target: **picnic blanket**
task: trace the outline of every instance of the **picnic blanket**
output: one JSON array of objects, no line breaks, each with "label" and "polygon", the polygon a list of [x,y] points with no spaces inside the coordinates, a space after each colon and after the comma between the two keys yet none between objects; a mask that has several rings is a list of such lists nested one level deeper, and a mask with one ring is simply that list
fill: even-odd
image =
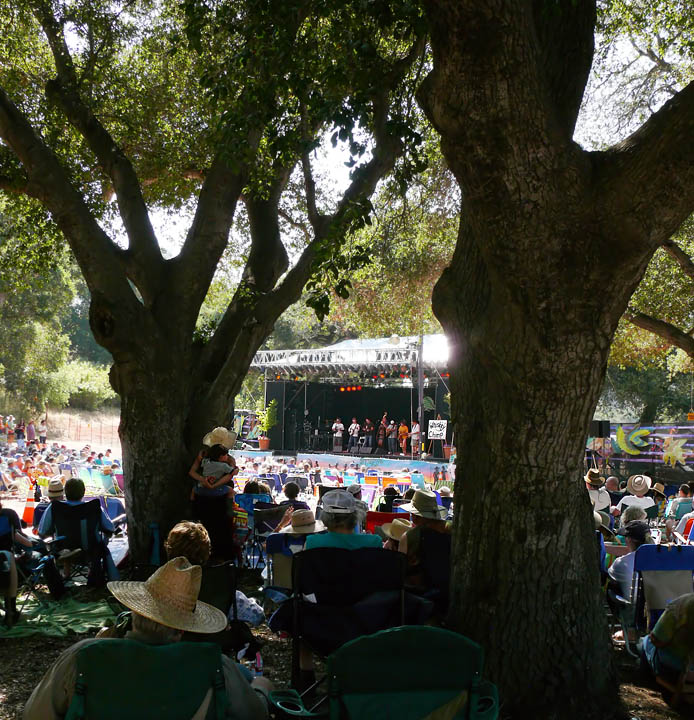
[{"label": "picnic blanket", "polygon": [[37,634],[58,637],[65,637],[75,634],[94,633],[109,621],[113,625],[117,614],[106,600],[91,602],[79,602],[71,598],[64,598],[59,601],[44,601],[41,605],[32,597],[27,602],[19,622],[10,629],[0,625],[0,639],[29,636]]}]

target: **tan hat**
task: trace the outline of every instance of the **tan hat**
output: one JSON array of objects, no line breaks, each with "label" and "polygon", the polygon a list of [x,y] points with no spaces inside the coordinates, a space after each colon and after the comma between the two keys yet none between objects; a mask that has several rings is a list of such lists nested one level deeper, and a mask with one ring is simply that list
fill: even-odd
[{"label": "tan hat", "polygon": [[627,482],[627,490],[632,494],[639,497],[644,495],[651,487],[651,480],[648,476],[642,475],[632,475]]},{"label": "tan hat", "polygon": [[186,558],[180,557],[171,560],[157,570],[146,582],[128,581],[112,581],[107,584],[108,589],[122,604],[131,610],[162,625],[179,630],[202,633],[213,633],[222,631],[227,626],[227,619],[224,613],[211,605],[197,600],[201,584],[202,570],[200,566],[190,564]]},{"label": "tan hat", "polygon": [[64,489],[62,481],[60,479],[54,478],[49,481],[48,490],[48,496],[49,500],[59,500],[64,498]]},{"label": "tan hat", "polygon": [[441,497],[451,497],[452,495],[452,491],[450,487],[446,485],[442,485],[438,490],[439,493]]},{"label": "tan hat", "polygon": [[391,539],[399,542],[406,532],[412,528],[413,524],[409,520],[394,519],[392,522],[382,525],[381,529],[384,535]]},{"label": "tan hat", "polygon": [[214,445],[220,445],[227,449],[233,448],[236,442],[237,437],[237,433],[221,426],[215,428],[210,432],[205,435],[202,441],[204,445],[210,447]]},{"label": "tan hat", "polygon": [[417,489],[413,497],[411,503],[399,506],[399,510],[423,517],[433,519],[445,519],[448,511],[443,507],[438,505],[435,493],[431,491]]},{"label": "tan hat", "polygon": [[665,497],[664,486],[662,483],[655,483],[652,487],[653,492],[657,493]]},{"label": "tan hat", "polygon": [[598,469],[591,468],[587,472],[583,480],[594,487],[602,487],[605,483],[605,478],[600,476]]},{"label": "tan hat", "polygon": [[593,515],[595,527],[595,531],[600,531],[606,539],[609,538],[614,537],[615,533],[609,528],[609,520],[601,513],[597,511],[593,511]]},{"label": "tan hat", "polygon": [[294,510],[292,516],[291,525],[285,527],[279,532],[294,534],[310,534],[324,530],[326,526],[320,521],[316,520],[313,511],[304,509]]}]

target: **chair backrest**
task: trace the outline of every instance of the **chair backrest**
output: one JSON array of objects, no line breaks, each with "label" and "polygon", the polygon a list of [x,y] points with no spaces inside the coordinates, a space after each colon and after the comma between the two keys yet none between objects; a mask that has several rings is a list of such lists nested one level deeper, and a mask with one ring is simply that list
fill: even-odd
[{"label": "chair backrest", "polygon": [[244,510],[249,513],[249,517],[253,515],[255,504],[259,502],[272,503],[272,498],[266,494],[250,494],[240,493],[235,496],[235,502]]},{"label": "chair backrest", "polygon": [[450,583],[451,543],[451,534],[438,532],[429,528],[422,528],[420,536],[420,564],[424,587],[433,589],[439,592],[443,599],[443,605],[447,606]]},{"label": "chair backrest", "polygon": [[[172,720],[191,720],[211,690],[212,717],[221,720],[225,715],[227,704],[220,645],[210,643],[192,643],[184,642],[165,645],[150,645],[127,639],[103,639],[87,644],[76,653],[77,676],[72,701],[65,720],[97,717],[101,720],[148,720],[154,716]],[[118,675],[118,680],[114,681],[114,670]]]},{"label": "chair backrest", "polygon": [[384,489],[389,486],[396,486],[400,483],[399,482],[398,478],[388,477],[384,477],[382,478],[382,482],[381,484]]},{"label": "chair backrest", "polygon": [[234,604],[237,584],[237,572],[232,560],[218,565],[203,566],[201,584],[198,599],[216,607],[227,615]]},{"label": "chair backrest", "polygon": [[267,556],[269,561],[269,584],[273,586],[292,590],[292,570],[293,556],[297,553],[302,551],[306,541],[307,535],[293,535],[289,533],[273,533],[267,538],[266,547]]},{"label": "chair backrest", "polygon": [[367,511],[366,520],[365,532],[373,534],[375,532],[375,528],[384,524],[392,522],[396,518],[401,517],[401,514],[393,512],[385,512]]},{"label": "chair backrest", "polygon": [[286,512],[288,505],[273,505],[270,507],[265,507],[266,503],[258,502],[254,507],[253,515],[254,519],[254,526],[257,533],[266,534],[273,532]]},{"label": "chair backrest", "polygon": [[379,481],[378,476],[374,475],[366,475],[364,478],[364,484],[369,485],[378,485]]},{"label": "chair backrest", "polygon": [[680,500],[676,509],[675,518],[676,520],[680,520],[684,515],[692,511],[692,499],[686,498],[688,499],[680,499]]},{"label": "chair backrest", "polygon": [[683,536],[688,541],[692,530],[692,528],[694,525],[694,518],[689,518],[691,519],[688,519],[685,525]]},{"label": "chair backrest", "polygon": [[5,515],[0,515],[0,537],[3,537],[7,535],[13,535],[13,529],[8,517]]},{"label": "chair backrest", "polygon": [[694,591],[694,546],[687,545],[671,546],[646,544],[641,546],[634,553],[634,575],[632,591],[632,602],[635,606],[637,627],[642,627],[641,620],[644,616],[643,609],[645,604],[648,611],[647,620],[649,629],[653,626],[668,603],[677,597]]},{"label": "chair backrest", "polygon": [[658,517],[659,509],[658,505],[654,505],[649,507],[645,510],[647,519],[654,519]]},{"label": "chair backrest", "polygon": [[75,505],[70,505],[62,501],[52,503],[52,518],[55,529],[55,535],[65,537],[64,546],[73,550],[79,548],[86,551],[93,549],[99,539],[98,535],[101,513],[101,506],[98,498]]},{"label": "chair backrest", "polygon": [[290,474],[286,476],[285,484],[288,482],[294,482],[298,485],[301,490],[306,490],[309,486],[310,483],[308,475],[294,475]]},{"label": "chair backrest", "polygon": [[[483,652],[481,647],[465,637],[444,629],[424,626],[403,626],[360,637],[347,643],[333,653],[328,660],[328,692],[330,699],[330,718],[351,718],[397,717],[406,720],[427,717],[434,711],[453,701],[467,690],[467,707],[459,713],[452,712],[444,717],[496,717],[498,708],[492,707],[489,715],[480,715],[476,713],[483,663]],[[414,648],[426,648],[426,652],[413,652]],[[495,706],[495,696],[489,702]]]},{"label": "chair backrest", "polygon": [[351,550],[332,548],[315,548],[298,553],[294,557],[292,578],[296,596],[303,595],[314,595],[318,604],[340,607],[351,606],[368,595],[381,591],[401,591],[404,587],[406,558],[404,554],[378,548],[366,548]]}]

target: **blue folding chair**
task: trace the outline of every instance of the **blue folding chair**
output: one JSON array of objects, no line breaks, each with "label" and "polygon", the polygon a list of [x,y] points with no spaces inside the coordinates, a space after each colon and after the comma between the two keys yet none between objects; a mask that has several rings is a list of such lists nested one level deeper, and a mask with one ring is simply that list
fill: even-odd
[{"label": "blue folding chair", "polygon": [[[694,546],[644,544],[635,551],[634,560],[634,571],[630,607],[634,612],[634,626],[638,634],[645,634],[652,629],[668,603],[680,596],[694,591]],[[631,649],[627,625],[624,621],[625,613],[619,613],[625,640],[625,648],[629,654],[636,656],[636,652]]]},{"label": "blue folding chair", "polygon": [[293,556],[304,549],[307,535],[294,535],[290,533],[273,533],[266,540],[266,554],[268,563],[267,584],[263,591],[266,597],[273,602],[279,604],[291,597],[292,585],[292,564]]},{"label": "blue folding chair", "polygon": [[[235,495],[235,502],[244,510],[248,513],[248,533],[244,547],[244,560],[249,567],[257,568],[263,558],[262,544],[256,532],[255,526],[254,513],[255,506],[259,503],[272,505],[272,498],[266,494],[248,494],[243,493]],[[254,557],[257,553],[257,556],[254,564]]]}]

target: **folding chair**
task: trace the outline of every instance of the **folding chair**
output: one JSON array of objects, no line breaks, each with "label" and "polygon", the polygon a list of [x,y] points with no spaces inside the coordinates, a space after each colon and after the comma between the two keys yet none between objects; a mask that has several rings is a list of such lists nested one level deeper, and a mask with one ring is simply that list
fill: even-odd
[{"label": "folding chair", "polygon": [[70,558],[70,562],[73,566],[67,580],[82,576],[88,581],[93,572],[106,578],[105,557],[107,551],[107,542],[100,528],[101,516],[101,505],[98,499],[94,499],[75,505],[60,501],[52,504],[52,518],[55,531],[55,536],[60,538],[60,547],[69,550],[81,550],[82,552]]},{"label": "folding chair", "polygon": [[266,552],[268,572],[267,577],[267,584],[263,590],[266,597],[273,602],[278,604],[286,600],[290,597],[292,589],[292,570],[293,556],[304,549],[307,534],[295,535],[289,533],[273,533],[266,539]]},{"label": "folding chair", "polygon": [[[263,503],[271,507],[275,507],[270,496],[266,494],[244,494],[235,495],[235,501],[240,508],[247,513],[247,535],[242,548],[242,560],[250,567],[257,568],[261,561],[264,561],[262,546],[262,542],[256,532],[255,527],[254,512],[256,504]],[[257,557],[254,565],[254,557],[257,553]]]},{"label": "folding chair", "polygon": [[[350,641],[334,652],[327,660],[329,720],[359,720],[363,718],[396,717],[400,720],[419,720],[439,711],[436,717],[496,720],[499,710],[497,686],[482,679],[483,651],[481,647],[465,637],[441,628],[417,626],[405,626],[386,630]],[[270,704],[288,715],[300,717],[318,716],[306,710],[299,694],[292,690],[270,692]],[[413,648],[426,648],[426,657],[412,653]],[[438,663],[430,662],[430,656],[446,660]]]},{"label": "folding chair", "polygon": [[346,642],[361,635],[404,624],[405,612],[405,596],[404,587],[406,560],[405,554],[376,548],[349,550],[330,548],[317,548],[297,553],[294,557],[292,572],[293,598],[292,603],[292,684],[296,688],[300,680],[300,645],[304,643],[319,655],[325,657]]},{"label": "folding chair", "polygon": [[402,517],[402,513],[388,512],[367,511],[366,520],[365,532],[371,534],[375,534],[375,528],[384,524],[392,522],[394,519]]},{"label": "folding chair", "polygon": [[618,614],[624,635],[625,648],[629,654],[636,657],[637,653],[631,648],[628,631],[630,625],[627,610],[633,610],[633,626],[638,634],[645,634],[652,629],[668,603],[675,598],[694,591],[694,546],[660,545],[641,545],[634,553],[634,571],[630,603],[617,595],[617,599],[623,603],[623,610]]},{"label": "folding chair", "polygon": [[428,528],[422,528],[420,538],[420,563],[423,585],[426,590],[420,594],[424,597],[433,601],[437,611],[443,615],[448,609],[450,582],[451,548],[452,536],[447,533],[441,533]]},{"label": "folding chair", "polygon": [[285,482],[282,484],[286,484],[288,482],[295,482],[299,487],[301,491],[305,491],[309,488],[310,484],[310,480],[308,475],[298,475],[287,475]]},{"label": "folding chair", "polygon": [[[161,717],[170,720],[190,720],[210,694],[210,712],[203,716],[221,720],[226,716],[227,700],[222,663],[221,649],[217,644],[184,642],[155,646],[128,639],[102,639],[85,645],[76,653],[76,674],[75,689],[65,720],[78,720],[97,717],[101,720],[120,720],[124,717],[134,720],[148,720],[153,717]],[[118,672],[118,682],[114,681],[114,670]]]},{"label": "folding chair", "polygon": [[674,518],[676,520],[680,520],[686,513],[692,512],[692,508],[693,500],[686,498],[680,498],[676,508],[674,514],[670,515],[667,509],[666,512],[666,516]]}]

